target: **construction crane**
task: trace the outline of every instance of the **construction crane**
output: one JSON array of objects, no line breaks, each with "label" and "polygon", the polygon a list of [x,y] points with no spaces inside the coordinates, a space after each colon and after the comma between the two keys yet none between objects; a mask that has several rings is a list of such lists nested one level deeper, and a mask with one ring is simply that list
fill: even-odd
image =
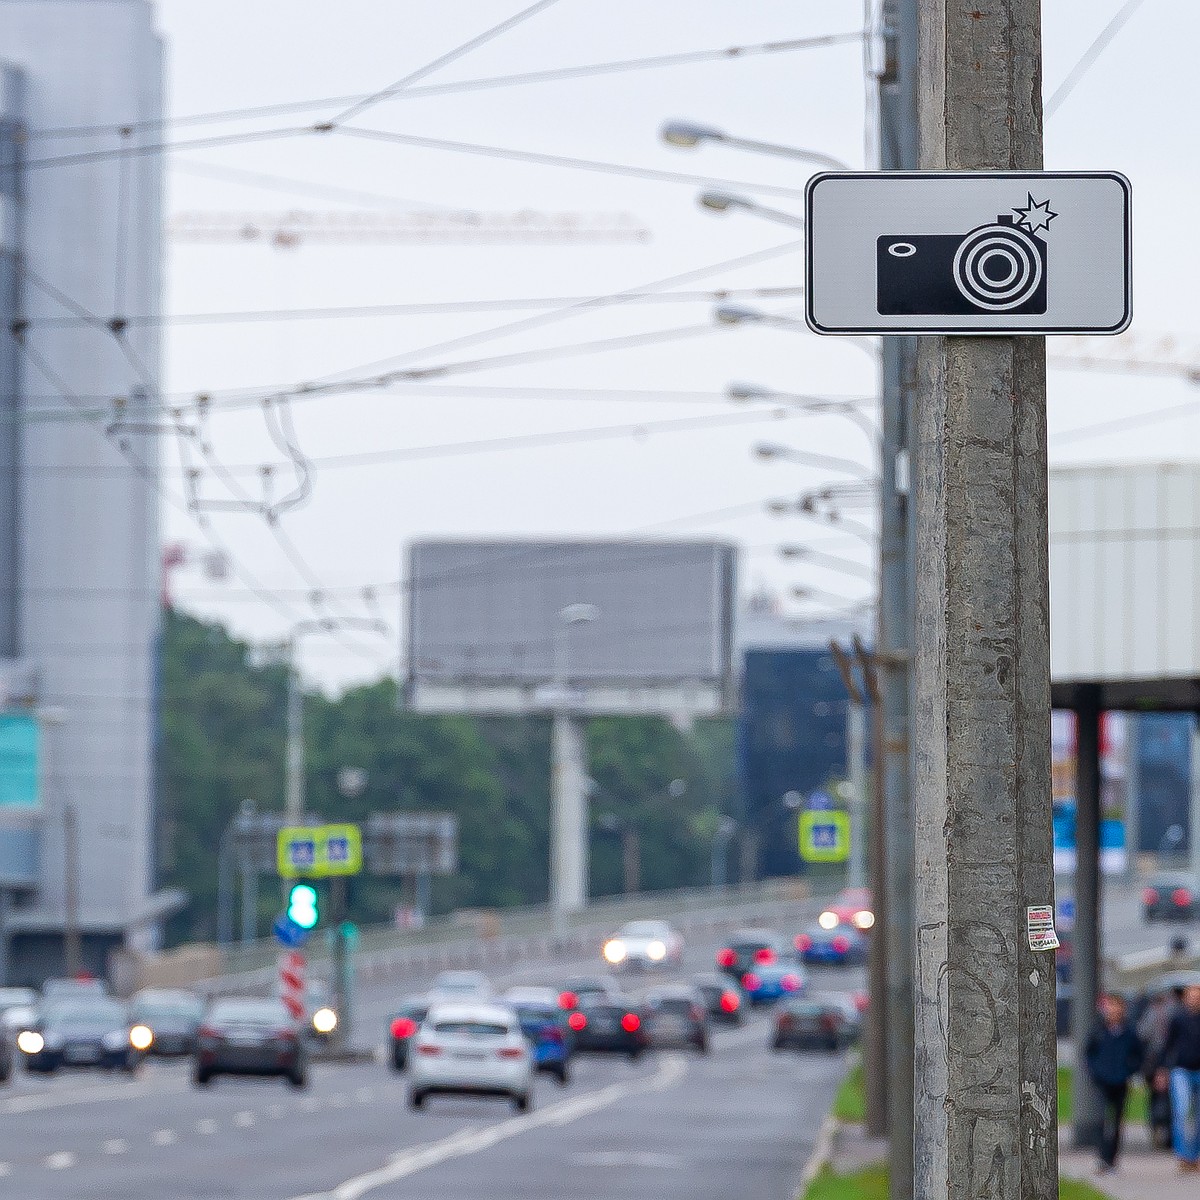
[{"label": "construction crane", "polygon": [[306,244],[558,244],[569,243],[602,244],[647,242],[651,232],[631,214],[620,212],[540,212],[529,210],[513,212],[332,210],[328,211],[183,211],[169,218],[166,234],[176,242],[219,244],[265,244],[281,249],[294,249]]}]

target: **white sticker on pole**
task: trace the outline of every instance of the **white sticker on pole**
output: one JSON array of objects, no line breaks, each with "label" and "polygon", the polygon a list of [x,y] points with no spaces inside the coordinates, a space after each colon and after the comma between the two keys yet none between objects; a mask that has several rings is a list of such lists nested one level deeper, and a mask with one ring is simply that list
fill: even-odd
[{"label": "white sticker on pole", "polygon": [[1030,949],[1034,951],[1056,950],[1060,944],[1054,925],[1054,909],[1052,905],[1040,905],[1027,907],[1027,932]]}]

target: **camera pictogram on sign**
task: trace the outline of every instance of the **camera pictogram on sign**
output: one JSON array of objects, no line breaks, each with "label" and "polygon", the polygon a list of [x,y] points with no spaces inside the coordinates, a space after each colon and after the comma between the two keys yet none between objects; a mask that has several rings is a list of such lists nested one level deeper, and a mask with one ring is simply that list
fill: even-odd
[{"label": "camera pictogram on sign", "polygon": [[1045,314],[1047,306],[1047,243],[1041,235],[1058,214],[1050,210],[1049,201],[1036,201],[1029,193],[1027,205],[961,234],[885,235],[877,239],[877,308],[880,315],[963,315],[988,313]]}]

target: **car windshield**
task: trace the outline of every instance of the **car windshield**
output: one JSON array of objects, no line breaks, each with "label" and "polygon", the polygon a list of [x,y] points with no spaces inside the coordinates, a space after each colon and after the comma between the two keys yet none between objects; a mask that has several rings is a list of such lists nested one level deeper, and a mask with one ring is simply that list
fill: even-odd
[{"label": "car windshield", "polygon": [[210,1023],[217,1025],[228,1024],[267,1025],[285,1024],[291,1021],[290,1012],[281,1004],[263,1001],[222,1001],[214,1005],[209,1017]]},{"label": "car windshield", "polygon": [[665,1013],[675,1015],[689,1015],[694,1002],[686,997],[678,997],[674,996],[655,999],[652,1003],[656,1010]]},{"label": "car windshield", "polygon": [[654,938],[664,936],[667,932],[666,928],[661,922],[647,921],[637,921],[629,923],[622,928],[621,935],[633,938]]},{"label": "car windshield", "polygon": [[436,1021],[432,1027],[436,1033],[462,1035],[474,1037],[501,1037],[511,1032],[510,1027],[499,1023],[472,1019],[449,1019]]},{"label": "car windshield", "polygon": [[43,1014],[44,1022],[47,1026],[79,1024],[122,1024],[126,1019],[125,1010],[119,1003],[101,1000],[63,1001],[46,1004]]}]

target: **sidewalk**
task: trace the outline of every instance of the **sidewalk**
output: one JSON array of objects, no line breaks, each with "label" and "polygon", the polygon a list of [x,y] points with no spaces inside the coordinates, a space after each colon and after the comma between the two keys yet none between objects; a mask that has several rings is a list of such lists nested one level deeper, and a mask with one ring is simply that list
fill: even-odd
[{"label": "sidewalk", "polygon": [[[1200,1200],[1200,1176],[1180,1174],[1173,1156],[1167,1151],[1152,1150],[1146,1130],[1143,1126],[1126,1127],[1124,1150],[1116,1172],[1101,1176],[1095,1175],[1096,1159],[1093,1151],[1076,1151],[1070,1144],[1071,1130],[1065,1126],[1060,1129],[1060,1176],[1083,1181],[1115,1200]],[[886,1159],[886,1141],[867,1137],[861,1125],[844,1124],[839,1126],[833,1140],[831,1167],[836,1173],[849,1173]]]}]

